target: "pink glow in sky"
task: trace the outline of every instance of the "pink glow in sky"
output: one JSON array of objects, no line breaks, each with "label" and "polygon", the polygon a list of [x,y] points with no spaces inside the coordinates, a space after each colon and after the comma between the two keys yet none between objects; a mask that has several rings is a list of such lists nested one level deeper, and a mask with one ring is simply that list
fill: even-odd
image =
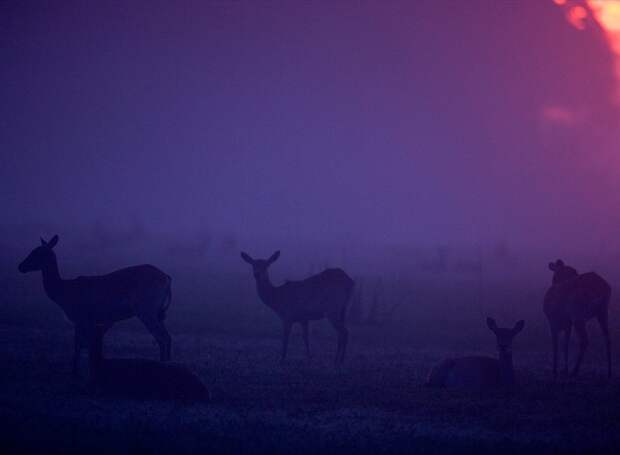
[{"label": "pink glow in sky", "polygon": [[53,223],[71,232],[74,226],[141,224],[177,235],[211,229],[241,238],[306,239],[358,239],[368,244],[521,241],[537,245],[576,245],[605,236],[617,239],[620,191],[615,190],[620,168],[616,163],[618,127],[617,2],[452,0],[371,2],[141,1],[88,3],[68,0],[61,2],[0,2],[0,104],[0,203],[5,223]]},{"label": "pink glow in sky", "polygon": [[574,27],[579,30],[584,30],[588,25],[588,20],[592,21],[603,30],[605,37],[610,49],[614,55],[615,61],[615,74],[618,81],[618,86],[615,102],[620,103],[620,0],[585,0],[584,6],[574,1],[564,0],[551,0],[557,5],[564,9],[567,21]]}]

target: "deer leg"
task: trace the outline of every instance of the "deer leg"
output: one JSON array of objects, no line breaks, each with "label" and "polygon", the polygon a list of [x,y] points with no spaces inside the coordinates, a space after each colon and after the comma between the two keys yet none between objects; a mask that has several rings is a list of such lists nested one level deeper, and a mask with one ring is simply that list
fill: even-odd
[{"label": "deer leg", "polygon": [[344,362],[346,349],[348,341],[348,332],[347,328],[343,325],[339,334],[339,338],[341,346],[340,356],[339,360],[339,364],[342,364]]},{"label": "deer leg", "polygon": [[97,370],[99,367],[101,359],[99,348],[100,348],[100,338],[95,334],[90,341],[88,349],[88,366],[91,380],[95,378],[97,374]]},{"label": "deer leg", "polygon": [[92,325],[87,328],[86,338],[88,341],[89,365],[89,374],[91,383],[96,382],[98,371],[101,364],[102,356],[102,348],[103,328],[98,325]]},{"label": "deer leg", "polygon": [[557,378],[557,373],[558,341],[558,333],[557,329],[552,329],[552,340],[553,362],[553,376],[554,382]]},{"label": "deer leg", "polygon": [[343,321],[339,319],[330,319],[330,321],[336,330],[338,334],[338,340],[336,357],[335,361],[336,365],[340,365],[344,361],[345,353],[348,337],[348,332],[345,326]]},{"label": "deer leg", "polygon": [[603,335],[605,343],[608,368],[608,378],[611,378],[612,373],[611,360],[611,346],[609,330],[608,323],[608,315],[606,311],[602,312],[597,318],[601,328]]},{"label": "deer leg", "polygon": [[80,329],[75,325],[74,332],[74,347],[72,363],[72,376],[77,377],[79,373],[79,364],[81,347],[82,343]]},{"label": "deer leg", "polygon": [[102,360],[103,356],[103,338],[108,327],[104,325],[95,325],[92,331],[92,349],[91,351],[93,355],[95,360],[98,361]]},{"label": "deer leg", "polygon": [[[348,330],[345,325],[346,315],[346,305],[344,305],[341,312],[340,317],[341,329],[339,335],[341,339],[341,345],[340,364],[344,363],[346,349],[348,342]],[[349,298],[347,295],[347,300]]]},{"label": "deer leg", "polygon": [[304,321],[301,323],[302,327],[302,333],[306,351],[307,358],[311,360],[312,357],[309,344],[309,323],[308,321]]},{"label": "deer leg", "polygon": [[575,330],[579,339],[580,343],[579,351],[576,363],[571,375],[572,377],[576,377],[579,371],[584,355],[589,343],[587,332],[585,326],[585,321],[575,322]]},{"label": "deer leg", "polygon": [[[171,337],[163,321],[159,321],[159,328],[164,345],[163,349],[160,346],[160,356],[163,361],[171,361],[171,346],[172,342]],[[162,349],[164,354],[161,353]]]},{"label": "deer leg", "polygon": [[567,377],[568,376],[569,366],[568,357],[570,340],[572,329],[572,322],[569,322],[568,326],[566,327],[564,339],[564,344],[563,348],[564,352],[564,373]]},{"label": "deer leg", "polygon": [[103,360],[103,340],[105,335],[107,331],[112,325],[97,325],[95,334],[96,332],[95,346],[96,350],[97,360],[99,362]]},{"label": "deer leg", "polygon": [[285,360],[287,355],[289,338],[291,330],[292,324],[289,322],[284,322],[283,327],[282,347],[281,356],[281,361],[283,364]]},{"label": "deer leg", "polygon": [[155,316],[153,317],[139,317],[147,329],[155,339],[160,349],[160,361],[166,361],[170,360],[171,354],[171,337],[164,324],[164,323]]}]

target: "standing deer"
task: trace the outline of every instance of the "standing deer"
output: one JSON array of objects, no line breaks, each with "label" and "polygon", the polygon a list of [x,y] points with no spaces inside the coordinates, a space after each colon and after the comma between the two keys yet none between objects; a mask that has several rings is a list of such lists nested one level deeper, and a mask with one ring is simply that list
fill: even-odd
[{"label": "standing deer", "polygon": [[171,338],[164,324],[165,315],[171,301],[171,278],[152,265],[141,265],[122,269],[106,275],[98,276],[81,276],[75,279],[66,280],[61,278],[54,249],[58,241],[58,236],[54,236],[48,243],[41,238],[41,245],[35,248],[18,267],[20,272],[41,271],[45,292],[50,299],[60,306],[66,316],[75,326],[73,362],[73,375],[78,373],[80,351],[84,346],[88,349],[92,376],[102,357],[102,339],[106,331],[116,322],[136,316],[141,320],[158,343],[160,350],[160,358],[163,362],[171,358]]},{"label": "standing deer", "polygon": [[514,337],[524,328],[524,321],[518,321],[513,328],[498,328],[496,322],[491,318],[487,318],[487,326],[495,334],[499,353],[499,359],[483,356],[474,356],[446,359],[437,364],[431,371],[428,377],[426,385],[437,387],[451,387],[484,388],[503,386],[512,387],[515,382],[512,354],[512,344]]},{"label": "standing deer", "polygon": [[283,363],[287,354],[289,335],[293,324],[298,322],[302,326],[304,342],[307,356],[311,358],[308,336],[308,329],[309,321],[327,318],[338,332],[338,342],[336,358],[336,364],[341,364],[344,359],[348,336],[345,320],[347,305],[353,290],[354,282],[342,269],[327,269],[302,281],[288,281],[280,286],[275,286],[271,283],[268,272],[269,266],[279,258],[281,252],[277,251],[268,260],[251,258],[248,254],[241,252],[241,258],[252,266],[260,299],[280,317],[283,323],[283,333],[281,359]]},{"label": "standing deer", "polygon": [[571,374],[574,378],[578,374],[584,355],[589,343],[586,324],[591,318],[597,318],[605,340],[609,378],[612,374],[611,359],[611,347],[608,323],[608,308],[612,289],[604,279],[594,272],[580,274],[573,268],[565,265],[559,258],[555,263],[551,262],[548,267],[553,273],[552,285],[547,291],[544,298],[543,310],[549,322],[552,338],[553,360],[553,378],[557,379],[557,363],[559,332],[564,332],[564,350],[565,372],[568,373],[568,350],[571,333],[573,326],[579,339],[579,351],[576,363]]}]

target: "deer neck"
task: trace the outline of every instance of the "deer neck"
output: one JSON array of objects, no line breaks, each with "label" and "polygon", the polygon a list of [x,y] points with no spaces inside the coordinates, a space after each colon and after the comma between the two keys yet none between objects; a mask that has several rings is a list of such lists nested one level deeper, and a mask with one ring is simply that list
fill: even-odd
[{"label": "deer neck", "polygon": [[262,277],[256,278],[257,288],[258,294],[263,303],[270,307],[274,307],[274,294],[275,288],[271,282],[268,274],[266,272]]},{"label": "deer neck", "polygon": [[514,374],[512,352],[507,353],[499,352],[499,370],[500,380],[502,384],[509,385],[514,385]]},{"label": "deer neck", "polygon": [[58,303],[57,301],[61,293],[62,285],[62,280],[59,271],[57,261],[55,256],[49,261],[49,262],[42,270],[43,283],[45,291],[49,298],[54,301]]}]

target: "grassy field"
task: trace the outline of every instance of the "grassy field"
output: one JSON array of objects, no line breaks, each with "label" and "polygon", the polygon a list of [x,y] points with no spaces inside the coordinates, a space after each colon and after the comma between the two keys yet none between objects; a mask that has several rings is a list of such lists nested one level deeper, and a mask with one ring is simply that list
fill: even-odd
[{"label": "grassy field", "polygon": [[[89,393],[82,382],[70,378],[72,332],[58,308],[44,296],[38,278],[19,279],[8,275],[0,284],[5,298],[0,309],[0,412],[3,453],[111,451],[125,453],[146,450],[154,452],[309,452],[324,451],[443,452],[530,451],[568,452],[617,451],[620,447],[620,380],[604,380],[604,358],[599,328],[590,324],[591,342],[580,379],[550,384],[549,334],[538,301],[522,303],[542,292],[537,287],[520,291],[499,285],[485,289],[485,303],[476,303],[471,283],[438,286],[411,285],[416,296],[395,320],[378,326],[360,325],[350,327],[350,347],[344,367],[334,368],[335,334],[327,322],[316,322],[310,330],[314,359],[305,359],[299,327],[294,327],[287,364],[279,364],[280,326],[276,317],[256,300],[250,276],[228,277],[184,273],[175,283],[175,297],[167,321],[173,337],[173,359],[189,366],[205,383],[213,396],[210,404],[128,400]],[[514,359],[520,386],[513,391],[473,392],[428,389],[422,385],[431,366],[444,356],[477,353],[495,355],[494,338],[483,322],[488,312],[502,325],[512,325],[519,317],[526,320],[526,330],[515,339]],[[105,340],[106,357],[157,358],[158,349],[139,321],[129,321],[112,328]]]}]

